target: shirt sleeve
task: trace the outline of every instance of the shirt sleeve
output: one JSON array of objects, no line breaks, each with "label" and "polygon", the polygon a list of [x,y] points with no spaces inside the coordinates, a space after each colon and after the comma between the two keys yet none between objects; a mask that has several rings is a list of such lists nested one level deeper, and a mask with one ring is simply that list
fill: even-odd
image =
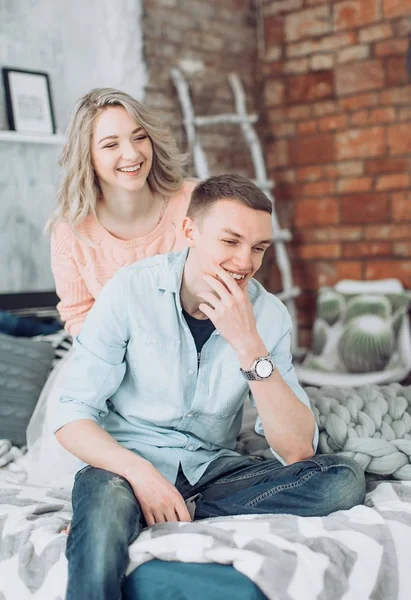
[{"label": "shirt sleeve", "polygon": [[127,306],[126,282],[119,273],[107,282],[85,321],[80,334],[74,341],[75,352],[63,382],[59,397],[59,402],[53,420],[53,431],[55,432],[63,426],[71,422],[82,419],[90,419],[97,422],[108,413],[107,401],[118,389],[124,377],[126,369],[125,354],[129,336],[129,326]]},{"label": "shirt sleeve", "polygon": [[60,224],[52,234],[51,239],[51,265],[57,294],[61,301],[56,305],[61,318],[65,324],[65,328],[68,333],[73,336],[78,335],[81,329],[85,319],[95,300],[88,288],[73,257],[71,239],[74,234],[69,229],[65,224]]},{"label": "shirt sleeve", "polygon": [[[300,401],[304,403],[312,411],[308,396],[299,383],[292,363],[291,346],[291,330],[292,328],[291,319],[287,313],[284,318],[284,324],[281,337],[270,351],[270,354],[279,372],[284,380],[292,390]],[[255,430],[257,434],[264,436],[264,429],[260,417],[257,415]],[[319,432],[317,424],[315,422],[315,429],[312,443],[314,452],[316,452],[318,444]],[[271,448],[271,451],[282,464],[286,464],[284,460]],[[256,407],[255,399],[250,391],[250,400],[254,407]]]}]

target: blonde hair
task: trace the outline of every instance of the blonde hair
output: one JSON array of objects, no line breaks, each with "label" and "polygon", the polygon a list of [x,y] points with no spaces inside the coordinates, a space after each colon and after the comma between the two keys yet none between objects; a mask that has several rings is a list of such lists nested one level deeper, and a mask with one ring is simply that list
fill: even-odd
[{"label": "blonde hair", "polygon": [[92,165],[91,154],[91,142],[93,123],[97,115],[111,106],[122,106],[128,113],[146,132],[152,143],[153,153],[152,166],[147,180],[151,190],[166,195],[170,195],[179,190],[183,182],[183,166],[187,155],[180,154],[172,136],[159,120],[150,113],[147,108],[128,94],[112,88],[96,88],[80,99],[70,120],[66,134],[67,138],[59,163],[62,168],[62,173],[57,193],[57,206],[46,226],[46,230],[50,231],[61,221],[65,221],[73,230],[91,213],[96,214],[96,203],[101,193],[98,181]]}]

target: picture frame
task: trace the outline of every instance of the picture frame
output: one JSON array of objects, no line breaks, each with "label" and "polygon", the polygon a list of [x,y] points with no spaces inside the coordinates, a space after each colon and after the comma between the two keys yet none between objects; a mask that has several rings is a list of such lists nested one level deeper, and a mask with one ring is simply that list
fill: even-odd
[{"label": "picture frame", "polygon": [[49,77],[46,72],[33,71],[2,67],[2,73],[5,92],[7,117],[10,130],[27,133],[50,134],[56,134],[56,129]]}]

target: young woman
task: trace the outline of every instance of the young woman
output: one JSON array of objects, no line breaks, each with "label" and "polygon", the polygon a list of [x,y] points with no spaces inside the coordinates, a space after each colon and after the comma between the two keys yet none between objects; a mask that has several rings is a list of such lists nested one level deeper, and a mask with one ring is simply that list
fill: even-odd
[{"label": "young woman", "polygon": [[[84,320],[105,283],[122,267],[149,256],[183,249],[185,245],[180,228],[196,182],[184,179],[182,166],[185,157],[179,153],[169,132],[144,106],[127,94],[114,89],[95,89],[80,99],[68,126],[67,141],[61,157],[62,175],[57,197],[57,207],[48,224],[51,235],[51,258],[57,293],[60,299],[58,309],[67,331],[74,337],[80,332]],[[54,371],[43,391],[27,431],[29,481],[39,484],[70,485],[78,461],[58,444],[48,429],[49,417],[58,400],[60,386],[69,368],[70,352]]]}]

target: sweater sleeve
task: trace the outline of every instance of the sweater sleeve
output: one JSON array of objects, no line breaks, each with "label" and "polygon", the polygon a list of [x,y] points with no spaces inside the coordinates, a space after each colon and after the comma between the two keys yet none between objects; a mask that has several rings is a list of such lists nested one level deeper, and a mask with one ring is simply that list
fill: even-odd
[{"label": "sweater sleeve", "polygon": [[57,306],[61,319],[65,324],[65,328],[68,333],[74,337],[79,334],[85,319],[95,300],[91,294],[84,280],[74,259],[72,248],[73,238],[74,234],[66,224],[60,223],[53,232],[51,238],[51,266],[55,282],[56,292],[60,300]]}]

